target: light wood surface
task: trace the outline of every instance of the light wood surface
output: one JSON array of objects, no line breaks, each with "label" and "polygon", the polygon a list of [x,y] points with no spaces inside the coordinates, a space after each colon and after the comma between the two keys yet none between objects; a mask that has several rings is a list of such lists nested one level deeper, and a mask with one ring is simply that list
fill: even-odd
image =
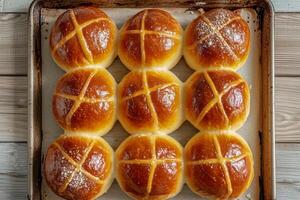
[{"label": "light wood surface", "polygon": [[[275,18],[275,72],[277,76],[300,76],[300,33],[300,12],[298,13],[276,13]],[[299,3],[300,6],[300,0]]]},{"label": "light wood surface", "polygon": [[[27,15],[26,13],[31,0],[0,0],[0,11],[14,13],[0,13],[0,106],[0,199],[26,199],[27,181],[27,146],[26,142],[27,138]],[[299,199],[300,193],[300,93],[299,87],[300,83],[300,0],[274,0],[273,3],[277,12],[275,16],[276,20],[275,39],[275,71],[276,75],[275,84],[276,131],[277,191],[278,200],[294,200]]]}]

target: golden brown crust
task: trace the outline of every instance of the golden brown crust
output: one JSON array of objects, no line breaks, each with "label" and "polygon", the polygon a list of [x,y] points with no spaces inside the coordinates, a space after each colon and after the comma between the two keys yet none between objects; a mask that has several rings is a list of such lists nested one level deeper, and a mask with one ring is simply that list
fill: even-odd
[{"label": "golden brown crust", "polygon": [[82,135],[63,135],[50,145],[47,151],[44,162],[44,177],[49,187],[58,195],[66,199],[75,200],[89,200],[94,199],[102,195],[110,186],[113,179],[112,175],[113,171],[113,155],[114,153],[111,147],[102,138],[90,137]]},{"label": "golden brown crust", "polygon": [[54,60],[60,67],[66,71],[79,67],[90,65],[104,68],[110,65],[116,56],[116,51],[117,29],[114,23],[103,11],[98,8],[92,7],[79,7],[67,11],[60,15],[52,28],[49,41],[50,41],[50,49]]},{"label": "golden brown crust", "polygon": [[226,67],[236,69],[242,65],[243,65],[246,60],[249,53],[250,45],[250,31],[247,24],[237,13],[224,9],[213,9],[201,15],[190,23],[186,29],[185,34],[183,54],[188,65],[195,70],[213,67]]},{"label": "golden brown crust", "polygon": [[213,131],[218,130],[237,130],[242,126],[248,117],[250,106],[250,94],[247,82],[238,74],[233,71],[225,70],[209,70],[211,71],[196,72],[185,82],[185,101],[184,105],[186,117],[194,126],[200,130],[209,130]]},{"label": "golden brown crust", "polygon": [[89,132],[89,133],[102,135],[108,132],[112,127],[116,119],[116,102],[115,97],[116,83],[112,76],[104,69],[96,69],[87,68],[74,70],[64,75],[58,82],[55,93],[54,92],[52,103],[52,108],[55,119],[57,120],[59,124],[64,130],[74,132]]},{"label": "golden brown crust", "polygon": [[185,174],[187,183],[191,190],[202,197],[210,197],[218,199],[229,199],[236,198],[246,191],[251,184],[254,175],[253,160],[252,152],[244,139],[235,133],[231,132],[227,133],[211,134],[212,133],[203,132],[196,135],[187,143],[184,150],[185,162]]},{"label": "golden brown crust", "polygon": [[120,37],[118,49],[118,54],[123,64],[131,70],[146,68],[156,68],[169,69],[176,65],[181,56],[182,29],[179,23],[166,11],[159,9],[145,9],[128,20],[123,26],[120,32]]},{"label": "golden brown crust", "polygon": [[167,134],[173,131],[179,127],[183,120],[183,116],[181,106],[181,82],[175,75],[168,71],[132,71],[123,78],[118,87],[118,95],[119,99],[118,103],[119,105],[118,117],[122,125],[130,134],[143,133],[160,133]]},{"label": "golden brown crust", "polygon": [[167,199],[173,197],[178,193],[179,193],[183,184],[183,171],[182,148],[178,142],[169,136],[163,135],[154,136],[152,135],[134,135],[126,139],[119,147],[116,152],[116,174],[117,180],[122,190],[127,194],[135,199]]}]

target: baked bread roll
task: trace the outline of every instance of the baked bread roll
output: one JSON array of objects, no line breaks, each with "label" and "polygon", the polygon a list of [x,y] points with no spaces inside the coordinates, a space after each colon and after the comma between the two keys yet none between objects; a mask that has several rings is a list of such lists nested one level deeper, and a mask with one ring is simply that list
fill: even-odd
[{"label": "baked bread roll", "polygon": [[204,132],[196,135],[187,143],[184,150],[185,162],[185,169],[186,181],[190,189],[195,193],[202,197],[214,199],[235,199],[245,192],[251,184],[254,174],[254,165],[252,153],[248,145],[244,139],[237,134],[233,133],[213,134]]},{"label": "baked bread roll", "polygon": [[176,196],[181,190],[183,183],[183,171],[182,148],[180,144],[170,136],[164,135],[134,135],[126,139],[119,147],[116,152],[116,178],[122,190],[128,195],[134,199],[149,199],[147,200],[156,199],[167,199]]},{"label": "baked bread roll", "polygon": [[101,10],[95,7],[77,7],[79,8],[70,9],[59,16],[52,28],[49,40],[50,40],[50,51],[55,62],[65,71],[79,67],[88,66],[102,67],[104,68],[109,66],[115,58],[117,54],[116,46],[117,36],[117,28],[114,22]]},{"label": "baked bread roll", "polygon": [[240,75],[233,71],[225,70],[210,70],[212,71],[196,72],[186,81],[185,88],[185,100],[184,105],[186,117],[197,129],[214,131],[219,130],[238,130],[244,123],[248,116],[250,108],[250,94],[248,84]]},{"label": "baked bread roll", "polygon": [[237,13],[224,9],[213,9],[201,15],[190,23],[186,29],[185,34],[183,54],[186,61],[189,66],[194,69],[197,70],[205,68],[218,67],[228,67],[234,69],[236,69],[244,64],[249,53],[250,45],[250,31],[248,25]]},{"label": "baked bread roll", "polygon": [[123,78],[118,87],[118,118],[122,125],[128,133],[133,134],[141,133],[162,134],[167,134],[177,129],[183,123],[183,113],[181,107],[181,93],[182,83],[172,72],[166,71],[132,71]]},{"label": "baked bread roll", "polygon": [[86,136],[81,134],[73,135],[68,135],[64,134],[49,146],[44,161],[44,176],[47,183],[54,193],[65,199],[74,200],[88,200],[95,199],[100,196],[108,190],[113,180],[114,152],[107,142],[100,137]]},{"label": "baked bread roll", "polygon": [[52,109],[55,118],[59,124],[65,131],[76,132],[87,132],[91,134],[103,135],[109,131],[113,126],[116,120],[116,82],[110,73],[104,69],[86,68],[81,68],[79,69],[73,70],[63,76],[57,83],[56,89],[52,101]]},{"label": "baked bread roll", "polygon": [[175,66],[180,59],[182,52],[182,26],[167,12],[160,9],[145,9],[134,16],[127,21],[120,30],[120,36],[118,46],[118,55],[123,64],[130,70],[134,70],[144,68],[152,68],[169,69]]}]

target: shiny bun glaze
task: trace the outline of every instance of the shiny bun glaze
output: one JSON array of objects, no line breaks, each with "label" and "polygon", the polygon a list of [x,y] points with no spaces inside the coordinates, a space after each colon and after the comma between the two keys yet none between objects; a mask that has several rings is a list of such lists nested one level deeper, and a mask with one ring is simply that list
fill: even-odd
[{"label": "shiny bun glaze", "polygon": [[181,94],[182,83],[172,72],[166,71],[156,71],[135,71],[131,72],[124,77],[118,87],[118,118],[122,125],[130,134],[144,133],[148,133],[159,134],[157,133],[167,134],[177,129],[183,123],[183,114],[181,104],[182,103]]},{"label": "shiny bun glaze", "polygon": [[182,43],[182,29],[180,24],[166,11],[159,9],[146,9],[141,11],[131,18],[125,23],[120,31],[120,36],[118,48],[118,54],[121,61],[128,69],[133,70],[144,68],[169,69],[175,66],[181,57]]},{"label": "shiny bun glaze", "polygon": [[108,67],[113,61],[117,53],[116,49],[117,33],[117,28],[114,22],[101,10],[95,7],[77,7],[79,8],[70,9],[59,16],[52,28],[50,38],[50,48],[54,61],[65,71],[79,67],[91,66],[92,65],[96,67]]},{"label": "shiny bun glaze", "polygon": [[197,129],[202,130],[216,131],[225,130],[238,130],[244,123],[248,116],[250,108],[250,94],[248,84],[240,75],[233,71],[227,70],[209,70],[211,71],[196,72],[186,81],[184,89],[185,91],[185,100],[184,105],[186,117]]},{"label": "shiny bun glaze", "polygon": [[195,70],[213,67],[226,67],[236,69],[243,65],[248,56],[250,47],[250,31],[247,23],[236,13],[226,9],[214,9],[202,14],[191,22],[186,29],[184,38],[183,54],[188,65]]},{"label": "shiny bun glaze", "polygon": [[134,135],[126,139],[119,147],[116,152],[116,174],[117,180],[122,190],[128,195],[134,199],[166,199],[171,198],[180,192],[183,184],[183,171],[182,148],[180,144],[170,136],[164,135]]},{"label": "shiny bun glaze", "polygon": [[81,135],[65,135],[67,134],[61,136],[54,142],[50,145],[45,156],[44,163],[44,176],[46,181],[53,192],[64,199],[75,200],[90,200],[95,199],[105,193],[110,186],[113,180],[113,159],[114,154],[113,150],[106,141],[99,137],[93,137]]},{"label": "shiny bun glaze", "polygon": [[221,134],[214,134],[203,132],[194,136],[186,145],[184,150],[185,164],[185,172],[187,184],[192,191],[202,197],[214,199],[235,199],[245,192],[251,184],[254,174],[254,165],[252,152],[244,139],[238,135],[232,132]]},{"label": "shiny bun glaze", "polygon": [[104,69],[86,68],[81,68],[79,69],[73,70],[63,76],[57,83],[56,89],[52,101],[52,108],[54,116],[58,123],[65,131],[82,133],[83,132],[91,134],[103,135],[109,131],[115,123],[116,119],[116,82],[109,72]]}]

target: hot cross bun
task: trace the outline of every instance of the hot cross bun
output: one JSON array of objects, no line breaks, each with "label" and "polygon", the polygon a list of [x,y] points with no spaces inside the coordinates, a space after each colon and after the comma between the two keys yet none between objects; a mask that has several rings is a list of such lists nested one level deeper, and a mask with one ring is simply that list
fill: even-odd
[{"label": "hot cross bun", "polygon": [[247,82],[236,72],[229,70],[208,70],[210,71],[196,72],[186,81],[184,89],[185,91],[185,99],[184,106],[186,117],[194,126],[200,130],[216,131],[225,130],[238,130],[244,123],[248,116],[250,108],[250,94]]},{"label": "hot cross bun", "polygon": [[202,197],[212,199],[234,199],[238,197],[248,189],[252,182],[254,174],[254,162],[252,153],[246,141],[242,137],[235,133],[231,132],[214,134],[206,132],[202,132],[195,135],[186,145],[184,150],[185,166],[185,172],[186,182],[192,191]]},{"label": "hot cross bun", "polygon": [[77,134],[68,135],[64,134],[50,145],[45,155],[44,164],[44,176],[46,181],[53,192],[65,199],[74,200],[90,200],[95,199],[107,191],[113,181],[114,161],[114,151],[107,142],[100,137]]},{"label": "hot cross bun", "polygon": [[116,120],[116,82],[110,73],[106,69],[90,68],[78,68],[80,69],[73,70],[65,74],[62,78],[58,80],[55,92],[52,101],[52,110],[55,118],[59,124],[65,131],[83,133],[102,135],[106,134],[113,126]]},{"label": "hot cross bun", "polygon": [[133,135],[126,139],[118,148],[116,152],[116,178],[121,188],[126,194],[135,199],[146,199],[150,200],[167,199],[173,197],[180,192],[183,184],[183,169],[182,148],[180,144],[170,136],[164,135]]},{"label": "hot cross bun", "polygon": [[168,71],[146,70],[148,71],[132,71],[123,78],[118,87],[118,118],[124,128],[131,134],[145,133],[158,134],[167,134],[175,130],[182,124],[183,120],[181,93],[182,83],[172,72]]},{"label": "hot cross bun", "polygon": [[159,9],[146,9],[141,11],[127,21],[120,30],[120,35],[118,49],[118,55],[122,62],[128,69],[132,70],[149,68],[162,69],[169,69],[175,66],[181,57],[182,53],[182,29],[180,24],[166,11]]},{"label": "hot cross bun", "polygon": [[79,7],[70,9],[59,16],[52,28],[50,36],[50,50],[54,60],[63,70],[67,71],[79,67],[93,66],[105,68],[111,64],[117,55],[116,45],[117,39],[117,28],[114,22],[101,10],[95,7]]},{"label": "hot cross bun", "polygon": [[214,9],[202,14],[191,22],[186,29],[184,38],[183,50],[183,54],[188,65],[192,68],[196,70],[214,67],[222,68],[227,67],[232,69],[236,69],[243,65],[248,57],[250,46],[250,31],[248,25],[238,14],[226,9]]}]

